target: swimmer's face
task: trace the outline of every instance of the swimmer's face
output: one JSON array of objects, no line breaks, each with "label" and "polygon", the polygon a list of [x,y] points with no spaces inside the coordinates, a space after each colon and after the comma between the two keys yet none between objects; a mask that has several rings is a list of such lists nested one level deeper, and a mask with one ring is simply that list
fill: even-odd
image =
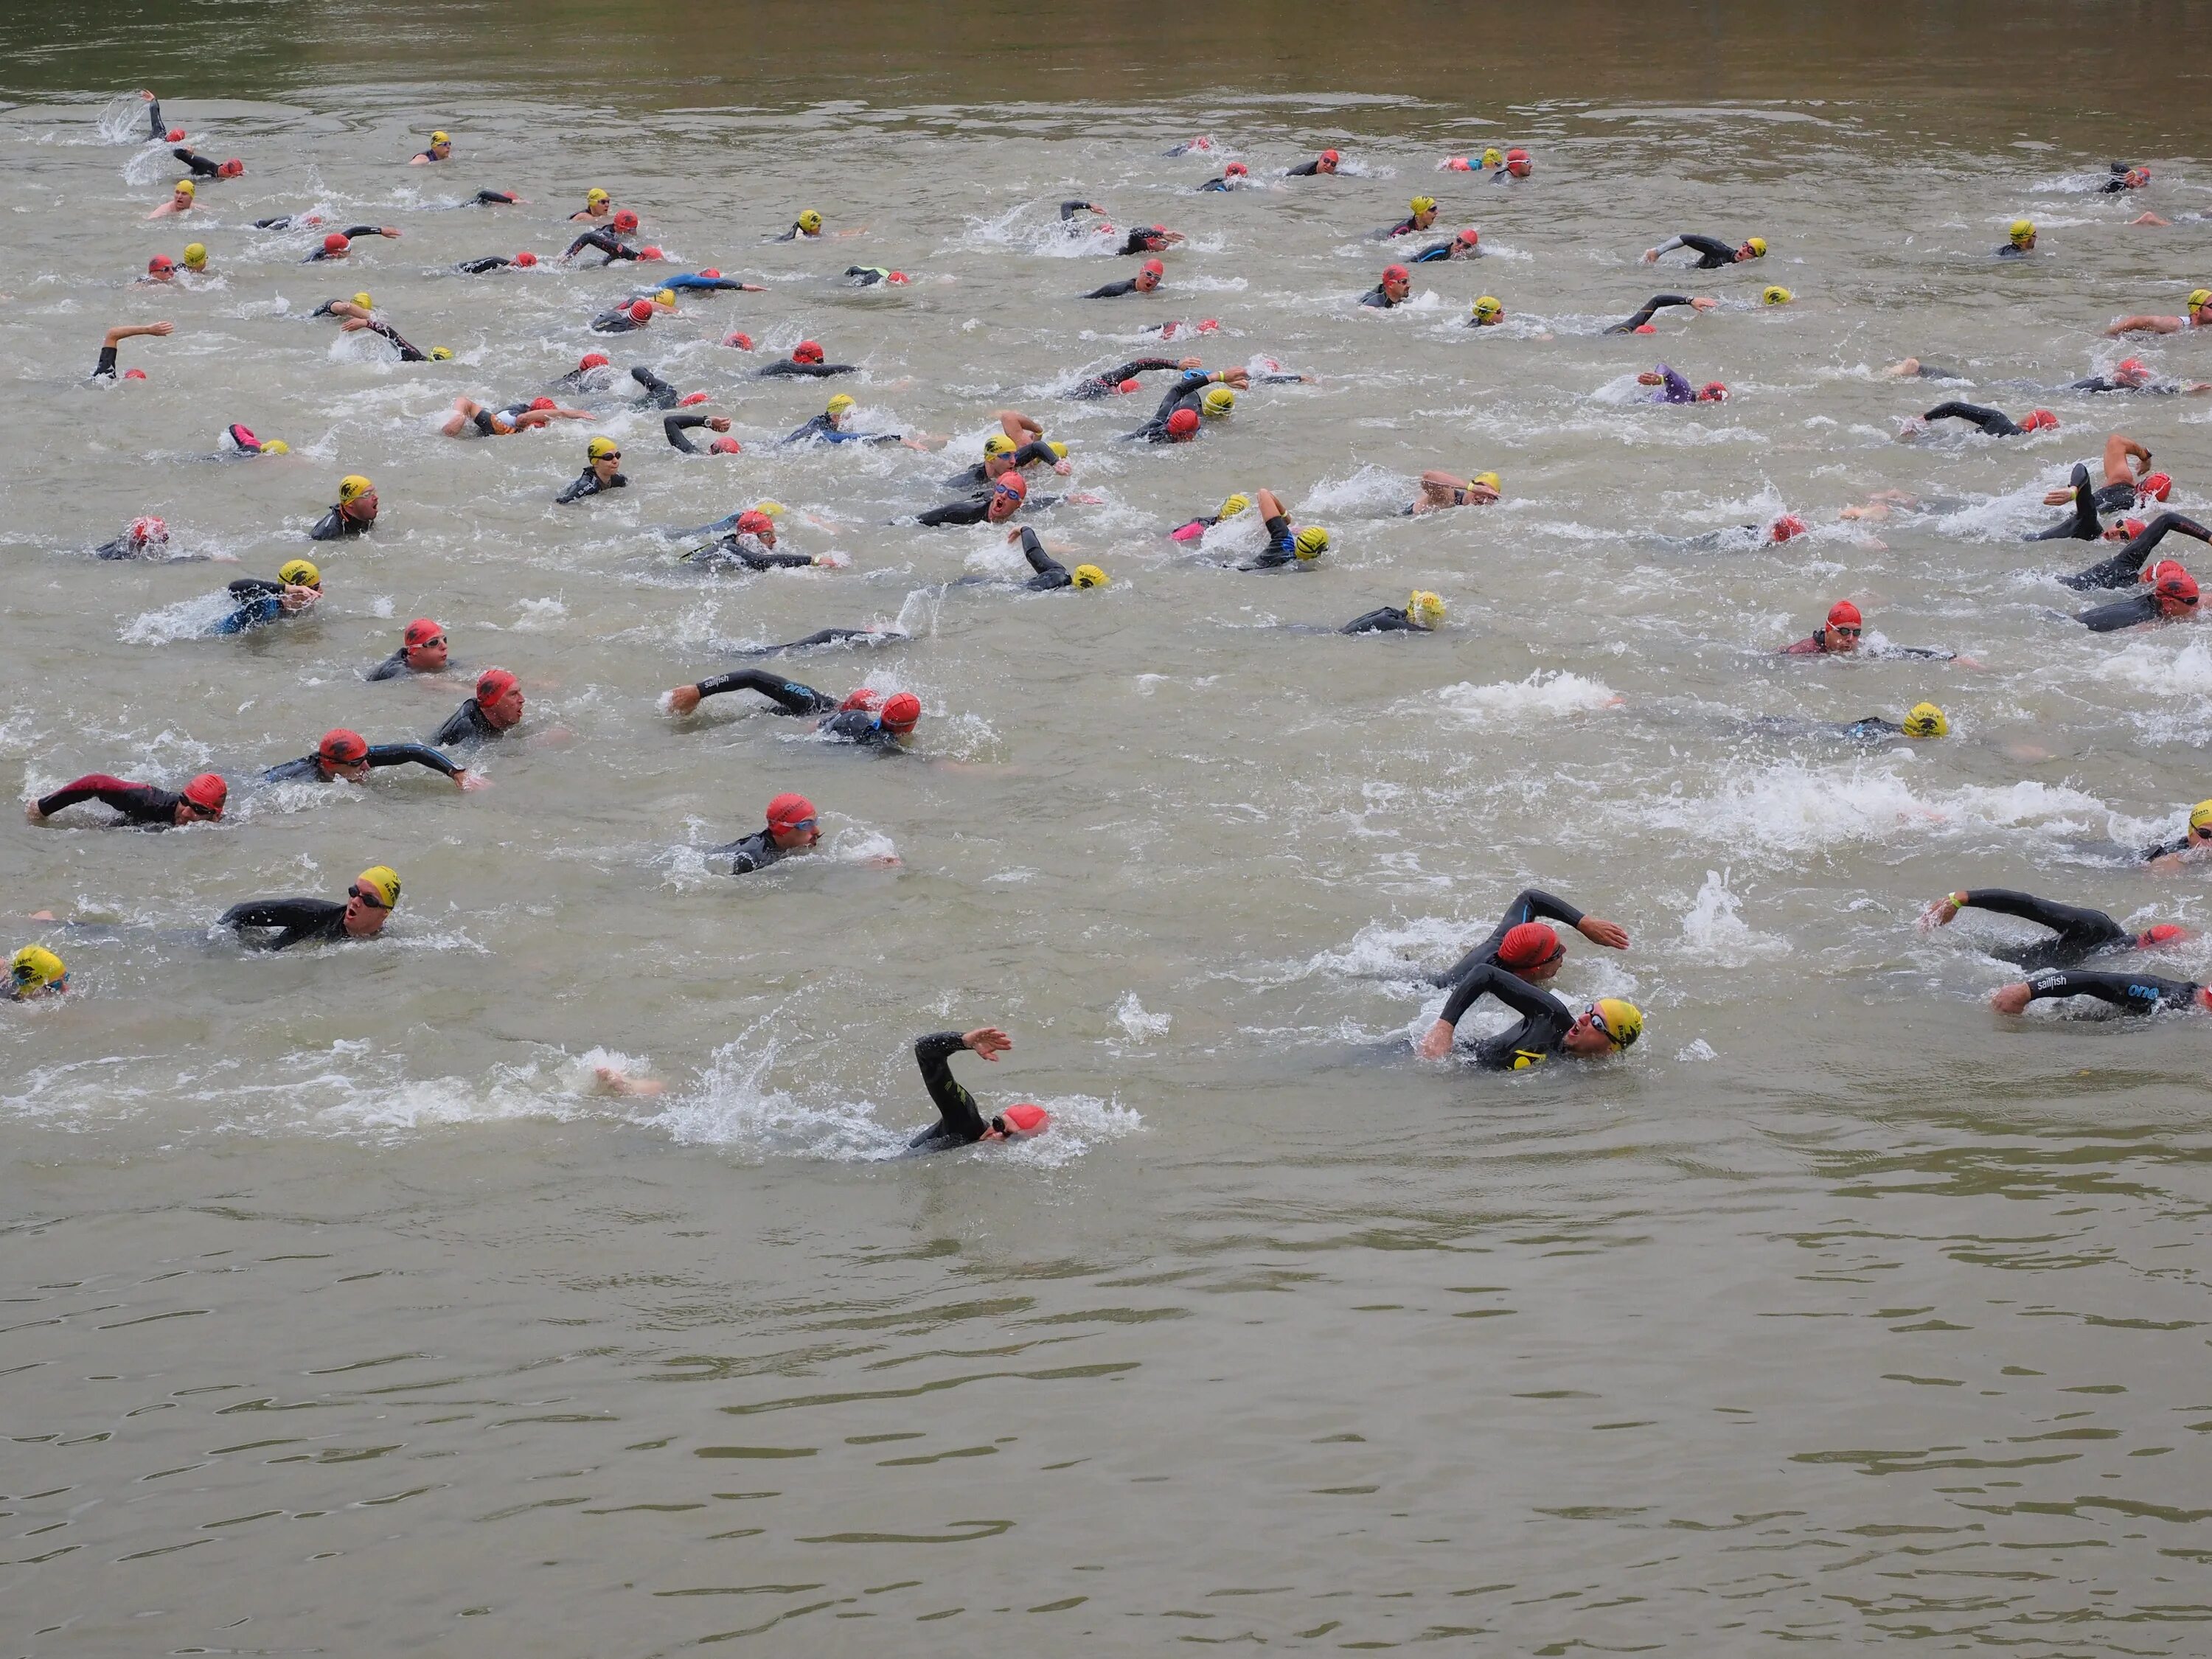
[{"label": "swimmer's face", "polygon": [[406,656],[410,667],[421,672],[441,672],[448,665],[449,644],[446,636],[441,635],[421,645],[407,647]]},{"label": "swimmer's face", "polygon": [[987,509],[987,516],[989,522],[1000,523],[1012,517],[1022,506],[1024,498],[1006,490],[994,490]]},{"label": "swimmer's face", "polygon": [[602,480],[611,479],[617,471],[622,458],[619,450],[592,459],[590,464],[592,471]]},{"label": "swimmer's face", "polygon": [[2189,314],[2192,325],[2212,327],[2212,302],[2191,310]]},{"label": "swimmer's face", "polygon": [[1823,628],[1824,648],[1830,653],[1848,653],[1856,652],[1859,647],[1862,632],[1860,626],[1829,624]]},{"label": "swimmer's face", "polygon": [[1385,295],[1395,302],[1402,301],[1410,294],[1410,282],[1407,278],[1385,278],[1382,285]]},{"label": "swimmer's face", "polygon": [[1542,983],[1554,979],[1558,975],[1565,953],[1563,946],[1545,961],[1525,969],[1513,970],[1519,977],[1531,983]]},{"label": "swimmer's face", "polygon": [[368,759],[364,757],[354,762],[341,762],[325,758],[321,761],[322,769],[330,778],[358,783],[366,781],[371,770]]},{"label": "swimmer's face", "polygon": [[378,496],[374,490],[371,489],[355,498],[353,501],[343,504],[343,510],[349,516],[359,518],[374,516],[378,509]]},{"label": "swimmer's face", "polygon": [[350,889],[343,921],[346,933],[356,937],[369,937],[380,933],[389,915],[389,910],[379,902],[376,895],[357,884]]},{"label": "swimmer's face", "polygon": [[1427,229],[1433,224],[1437,216],[1437,209],[1428,209],[1412,214],[1412,222],[1417,229]]},{"label": "swimmer's face", "polygon": [[1337,170],[1337,161],[1325,157],[1318,159],[1317,170],[1322,173],[1334,174]]},{"label": "swimmer's face", "polygon": [[1136,291],[1148,293],[1152,291],[1158,286],[1159,277],[1156,275],[1148,271],[1139,273],[1134,280]]},{"label": "swimmer's face", "polygon": [[489,702],[479,703],[479,707],[486,718],[495,726],[503,729],[515,726],[524,715],[526,696],[519,685],[509,688]]},{"label": "swimmer's face", "polygon": [[2159,594],[2154,599],[2160,615],[2166,619],[2192,619],[2197,615],[2198,601],[2195,596]]},{"label": "swimmer's face", "polygon": [[2031,232],[2023,236],[2012,237],[2012,246],[2025,251],[2033,249],[2036,246],[2037,233]]},{"label": "swimmer's face", "polygon": [[787,825],[776,825],[770,828],[771,839],[780,849],[789,850],[799,848],[811,848],[818,844],[820,837],[817,820],[811,817]]},{"label": "swimmer's face", "polygon": [[448,159],[452,150],[451,141],[433,143],[429,148],[429,154],[440,160]]},{"label": "swimmer's face", "polygon": [[185,184],[181,181],[173,192],[173,204],[180,208],[189,207],[192,204],[195,192]]},{"label": "swimmer's face", "polygon": [[1568,1030],[1562,1038],[1562,1047],[1565,1051],[1581,1057],[1603,1057],[1613,1052],[1613,1044],[1606,1032],[1600,1029],[1589,1013],[1585,1012]]}]

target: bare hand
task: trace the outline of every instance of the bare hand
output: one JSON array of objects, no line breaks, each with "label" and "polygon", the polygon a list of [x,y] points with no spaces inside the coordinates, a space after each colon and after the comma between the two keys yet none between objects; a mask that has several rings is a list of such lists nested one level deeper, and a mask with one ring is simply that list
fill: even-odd
[{"label": "bare hand", "polygon": [[1960,908],[1954,896],[1947,895],[1944,898],[1928,907],[1921,917],[1921,924],[1926,927],[1939,927],[1948,926],[1956,918]]},{"label": "bare hand", "polygon": [[280,598],[280,607],[286,614],[295,614],[316,604],[321,596],[319,590],[301,586],[287,586]]},{"label": "bare hand", "polygon": [[1449,1023],[1438,1018],[1418,1042],[1417,1051],[1420,1057],[1431,1060],[1443,1059],[1450,1054],[1455,1029]]},{"label": "bare hand", "polygon": [[2024,1012],[2031,999],[2031,986],[2023,981],[2002,987],[1990,997],[1993,1010],[2002,1014],[2016,1016]]},{"label": "bare hand", "polygon": [[708,417],[706,424],[708,428],[718,433],[726,433],[731,428],[732,422],[730,417],[717,416]]},{"label": "bare hand", "polygon": [[1202,367],[1202,360],[1199,356],[1192,356],[1182,359],[1177,366],[1180,369],[1186,370]]},{"label": "bare hand", "polygon": [[1663,376],[1656,370],[1641,372],[1637,378],[1638,385],[1656,386],[1663,384]]},{"label": "bare hand", "polygon": [[995,1062],[1000,1054],[1011,1049],[1012,1043],[1009,1036],[999,1028],[983,1027],[966,1032],[962,1037],[963,1046],[986,1060]]},{"label": "bare hand", "polygon": [[1694,310],[1703,312],[1716,308],[1719,303],[1717,300],[1707,297],[1693,297],[1690,302]]},{"label": "bare hand", "polygon": [[675,688],[667,694],[668,706],[672,713],[681,715],[688,715],[696,710],[702,698],[696,684]]},{"label": "bare hand", "polygon": [[173,332],[174,325],[173,322],[164,320],[148,325],[144,331],[148,334],[159,337],[166,337]]},{"label": "bare hand", "polygon": [[25,816],[27,822],[34,825],[45,823],[48,820],[39,810],[37,800],[33,799],[26,803]]},{"label": "bare hand", "polygon": [[1646,250],[1642,256],[1642,262],[1648,264],[1656,262],[1660,256],[1658,249]]},{"label": "bare hand", "polygon": [[1577,931],[1591,941],[1610,949],[1623,950],[1628,948],[1630,941],[1627,933],[1616,923],[1586,915],[1577,926]]},{"label": "bare hand", "polygon": [[454,781],[459,787],[465,792],[473,792],[491,787],[490,781],[481,774],[463,769],[456,774]]},{"label": "bare hand", "polygon": [[1056,462],[1052,469],[1055,473],[1063,476],[1071,475],[1073,471],[1072,463],[1064,459]]}]

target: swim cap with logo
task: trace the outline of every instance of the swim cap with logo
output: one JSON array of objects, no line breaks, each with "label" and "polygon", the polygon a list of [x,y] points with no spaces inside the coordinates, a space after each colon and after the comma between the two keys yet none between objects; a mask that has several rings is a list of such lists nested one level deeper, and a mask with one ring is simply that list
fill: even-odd
[{"label": "swim cap with logo", "polygon": [[587,441],[587,459],[594,461],[603,459],[619,456],[620,446],[613,438],[598,434]]},{"label": "swim cap with logo", "polygon": [[2012,222],[2008,234],[2011,240],[2020,241],[2035,234],[2036,228],[2033,221],[2024,218]]},{"label": "swim cap with logo", "polygon": [[305,559],[294,559],[279,567],[278,576],[279,582],[289,586],[303,586],[320,590],[320,577],[319,569],[313,563]]},{"label": "swim cap with logo", "polygon": [[1442,623],[1445,618],[1446,612],[1444,602],[1440,596],[1433,592],[1422,590],[1414,592],[1410,595],[1406,611],[1408,619],[1424,626],[1433,628]]},{"label": "swim cap with logo", "polygon": [[27,945],[15,952],[10,962],[10,982],[17,991],[41,989],[63,983],[67,978],[67,969],[59,957],[44,946]]},{"label": "swim cap with logo", "polygon": [[366,758],[368,748],[367,742],[360,734],[349,729],[338,728],[326,732],[320,740],[318,748],[318,757],[325,763],[332,765],[351,765],[359,763]]},{"label": "swim cap with logo", "polygon": [[1749,249],[1755,257],[1764,257],[1768,250],[1768,245],[1763,238],[1754,235],[1747,238],[1744,246]]},{"label": "swim cap with logo", "polygon": [[473,695],[480,708],[485,707],[519,688],[519,678],[509,671],[501,668],[491,668],[482,672],[476,683]]},{"label": "swim cap with logo", "polygon": [[1324,527],[1309,526],[1296,532],[1293,544],[1294,552],[1299,559],[1310,561],[1327,550],[1330,544],[1330,532]]},{"label": "swim cap with logo", "polygon": [[220,817],[227,802],[228,788],[225,780],[218,775],[209,773],[197,775],[190,781],[181,793],[186,801],[209,815]]},{"label": "swim cap with logo", "polygon": [[1474,484],[1482,484],[1502,495],[1502,482],[1499,474],[1494,471],[1483,471],[1474,475],[1470,483]]},{"label": "swim cap with logo", "polygon": [[173,272],[178,263],[169,256],[157,254],[150,258],[148,264],[149,275],[167,275]]},{"label": "swim cap with logo", "polygon": [[1494,296],[1486,295],[1478,298],[1473,304],[1472,313],[1476,319],[1491,319],[1502,317],[1502,302]]},{"label": "swim cap with logo", "polygon": [[2022,433],[2032,433],[2045,429],[2057,430],[2060,425],[2058,418],[2053,412],[2046,409],[2036,409],[2021,422]]},{"label": "swim cap with logo", "polygon": [[808,339],[800,342],[793,348],[791,356],[794,363],[819,364],[824,362],[824,350],[818,342]]},{"label": "swim cap with logo", "polygon": [[803,232],[810,234],[817,233],[822,228],[823,220],[819,212],[810,209],[802,212],[798,217],[797,224]]},{"label": "swim cap with logo", "polygon": [[183,263],[187,269],[197,270],[204,269],[208,262],[208,251],[204,244],[195,242],[186,246],[183,253]]},{"label": "swim cap with logo", "polygon": [[2212,832],[2212,799],[2197,803],[2191,809],[2188,821],[2190,829],[2197,831]]},{"label": "swim cap with logo", "polygon": [[652,297],[657,304],[665,307],[673,307],[676,302],[676,297],[674,290],[664,288],[657,291]]},{"label": "swim cap with logo", "polygon": [[2153,587],[2156,600],[2187,607],[2194,607],[2199,601],[2198,584],[2185,570],[2177,569],[2172,573],[2160,577]]},{"label": "swim cap with logo", "polygon": [[438,637],[445,631],[435,620],[422,617],[410,622],[404,631],[402,642],[408,647],[418,647]]},{"label": "swim cap with logo", "polygon": [[612,228],[617,231],[629,232],[637,230],[639,224],[638,216],[631,210],[624,210],[617,212],[612,218]]},{"label": "swim cap with logo", "polygon": [[1394,281],[1408,283],[1411,275],[1406,266],[1395,264],[1385,268],[1382,274],[1382,280],[1386,283]]},{"label": "swim cap with logo", "polygon": [[401,881],[397,872],[389,866],[379,865],[363,871],[356,878],[353,886],[366,889],[381,901],[382,907],[388,909],[395,906],[401,890]]},{"label": "swim cap with logo", "polygon": [[1087,589],[1108,586],[1110,579],[1102,568],[1095,564],[1085,563],[1077,566],[1072,574],[1072,585],[1078,589]]},{"label": "swim cap with logo", "polygon": [[825,406],[825,412],[833,417],[844,414],[856,406],[855,399],[848,394],[838,393],[830,398]]},{"label": "swim cap with logo", "polygon": [[245,166],[241,159],[231,158],[222,162],[218,168],[218,176],[225,178],[234,178],[242,176],[245,171]]},{"label": "swim cap with logo", "polygon": [[1949,729],[1948,719],[1941,709],[1932,703],[1923,702],[1909,711],[1903,725],[1904,734],[1911,738],[1940,738],[1948,735]]},{"label": "swim cap with logo", "polygon": [[429,138],[429,143],[434,145],[451,143],[448,134],[442,131],[434,131]]},{"label": "swim cap with logo", "polygon": [[1001,433],[993,434],[986,439],[983,445],[983,453],[988,457],[997,457],[1012,453],[1017,447],[1012,438]]},{"label": "swim cap with logo", "polygon": [[2173,482],[2169,474],[2160,471],[2147,475],[2137,482],[2136,488],[2138,498],[2146,497],[2162,502],[2170,495]]},{"label": "swim cap with logo", "polygon": [[814,805],[805,796],[795,793],[785,793],[775,797],[767,805],[766,821],[771,829],[785,830],[817,817]]},{"label": "swim cap with logo", "polygon": [[1789,289],[1778,284],[1766,287],[1762,293],[1762,303],[1768,307],[1790,304],[1795,296]]},{"label": "swim cap with logo", "polygon": [[1236,402],[1235,392],[1225,386],[1217,386],[1209,388],[1203,393],[1200,401],[1203,412],[1209,416],[1218,416],[1232,411]]},{"label": "swim cap with logo", "polygon": [[1624,1050],[1633,1046],[1642,1034],[1644,1021],[1642,1012],[1634,1005],[1620,998],[1601,998],[1591,1006],[1591,1016],[1617,1050]]},{"label": "swim cap with logo", "polygon": [[1557,933],[1548,925],[1540,921],[1528,921],[1516,925],[1505,933],[1497,950],[1498,964],[1516,974],[1543,964],[1564,953]]},{"label": "swim cap with logo", "polygon": [[364,475],[348,475],[341,480],[337,492],[340,502],[349,502],[373,490],[374,487],[371,480]]},{"label": "swim cap with logo", "polygon": [[1409,210],[1414,216],[1434,211],[1437,205],[1435,198],[1425,195],[1419,195],[1412,198],[1409,204]]},{"label": "swim cap with logo", "polygon": [[1224,500],[1217,517],[1224,520],[1233,517],[1249,509],[1251,505],[1250,500],[1242,493],[1233,493]]}]

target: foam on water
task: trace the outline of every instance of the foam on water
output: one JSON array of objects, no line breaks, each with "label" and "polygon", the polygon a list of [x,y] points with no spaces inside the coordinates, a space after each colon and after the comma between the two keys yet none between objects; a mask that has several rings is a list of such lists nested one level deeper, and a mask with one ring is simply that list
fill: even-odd
[{"label": "foam on water", "polygon": [[1473,726],[1517,721],[1530,716],[1558,718],[1623,706],[1626,700],[1600,680],[1559,670],[1537,670],[1521,681],[1478,684],[1464,682],[1442,688],[1433,695],[1447,711]]}]

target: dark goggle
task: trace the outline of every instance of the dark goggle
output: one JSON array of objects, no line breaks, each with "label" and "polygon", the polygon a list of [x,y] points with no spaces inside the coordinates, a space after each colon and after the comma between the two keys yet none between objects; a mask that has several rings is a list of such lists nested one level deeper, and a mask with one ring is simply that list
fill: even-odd
[{"label": "dark goggle", "polygon": [[1620,1046],[1620,1039],[1607,1025],[1601,1013],[1595,1004],[1588,1009],[1584,1017],[1591,1027],[1601,1034],[1615,1047]]},{"label": "dark goggle", "polygon": [[770,826],[782,832],[788,833],[805,831],[811,832],[816,830],[817,820],[811,817],[802,820]]},{"label": "dark goggle", "polygon": [[392,908],[384,901],[380,896],[356,884],[349,888],[349,897],[360,902],[366,908],[387,910]]},{"label": "dark goggle", "polygon": [[622,452],[616,450],[603,453],[592,458],[594,462],[618,460],[622,459]]},{"label": "dark goggle", "polygon": [[222,807],[209,805],[185,797],[181,803],[196,816],[206,818],[215,818],[222,817]]}]

